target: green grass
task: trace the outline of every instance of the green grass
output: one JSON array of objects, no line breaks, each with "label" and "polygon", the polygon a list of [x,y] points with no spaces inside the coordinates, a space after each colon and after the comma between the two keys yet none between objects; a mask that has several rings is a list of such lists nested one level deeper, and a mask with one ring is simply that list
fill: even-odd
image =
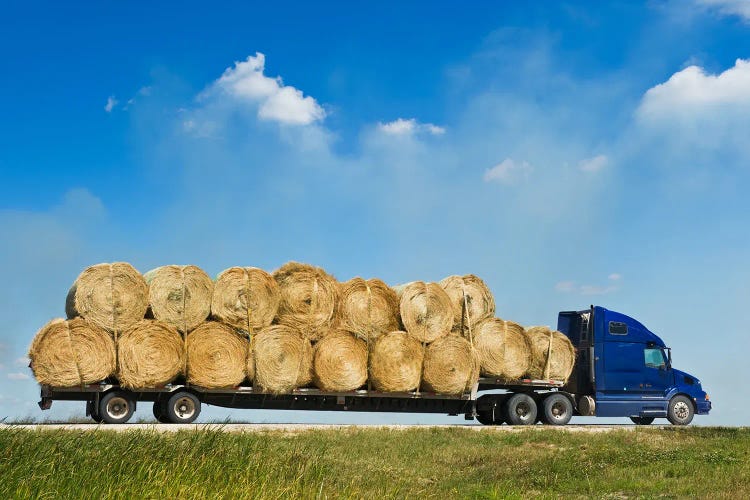
[{"label": "green grass", "polygon": [[124,498],[222,498],[353,497],[357,498],[456,497],[480,498],[545,496],[624,497],[750,497],[750,429],[693,427],[593,433],[529,430],[518,432],[476,431],[458,428],[395,430],[371,429],[233,434],[219,431],[181,431],[176,433],[46,430],[0,429],[0,498],[30,497],[67,498],[74,496]]}]

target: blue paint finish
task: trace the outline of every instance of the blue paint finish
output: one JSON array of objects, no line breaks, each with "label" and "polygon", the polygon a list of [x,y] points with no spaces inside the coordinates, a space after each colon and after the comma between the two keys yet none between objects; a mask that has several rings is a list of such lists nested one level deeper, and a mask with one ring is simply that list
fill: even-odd
[{"label": "blue paint finish", "polygon": [[[707,414],[711,409],[711,403],[697,378],[685,372],[672,368],[670,352],[663,340],[638,321],[626,315],[600,307],[593,307],[589,310],[572,312],[561,312],[558,317],[558,330],[570,338],[578,352],[576,369],[567,390],[578,395],[593,395],[596,401],[596,415],[604,417],[619,417],[642,416],[666,417],[670,400],[677,395],[685,395],[693,401],[696,414]],[[586,354],[593,350],[593,359]],[[592,379],[591,362],[594,366]]]}]

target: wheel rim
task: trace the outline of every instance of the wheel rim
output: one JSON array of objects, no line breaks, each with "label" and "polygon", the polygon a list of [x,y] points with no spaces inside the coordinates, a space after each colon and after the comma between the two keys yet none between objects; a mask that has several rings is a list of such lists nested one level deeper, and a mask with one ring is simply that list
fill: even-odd
[{"label": "wheel rim", "polygon": [[680,420],[686,420],[689,416],[690,410],[687,403],[683,401],[679,401],[674,404],[673,412],[676,418]]},{"label": "wheel rim", "polygon": [[175,414],[181,419],[184,420],[191,418],[195,413],[196,407],[192,399],[187,397],[181,397],[175,402],[174,407]]},{"label": "wheel rim", "polygon": [[107,402],[106,409],[108,416],[114,419],[120,419],[127,415],[129,408],[128,401],[124,398],[118,396],[112,398]]},{"label": "wheel rim", "polygon": [[529,415],[530,411],[530,406],[529,404],[525,402],[520,402],[516,407],[516,415],[521,418],[525,418]]},{"label": "wheel rim", "polygon": [[553,404],[550,410],[553,418],[557,420],[561,420],[566,416],[567,412],[566,405],[560,401],[553,403]]}]

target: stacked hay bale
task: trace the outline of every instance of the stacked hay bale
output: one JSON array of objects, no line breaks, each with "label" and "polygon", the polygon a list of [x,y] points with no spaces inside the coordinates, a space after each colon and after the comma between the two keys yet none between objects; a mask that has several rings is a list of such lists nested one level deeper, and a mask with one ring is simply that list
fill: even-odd
[{"label": "stacked hay bale", "polygon": [[117,342],[119,361],[117,376],[121,386],[131,389],[136,389],[163,386],[173,381],[185,371],[185,351],[183,338],[175,327],[163,321],[144,319],[133,325],[120,335]]},{"label": "stacked hay bale", "polygon": [[297,330],[306,338],[312,341],[318,340],[332,330],[335,309],[338,298],[338,285],[335,279],[319,267],[293,262],[288,262],[272,274],[279,287],[281,300],[275,322]]},{"label": "stacked hay bale", "polygon": [[527,375],[533,379],[544,379],[567,380],[571,373],[575,362],[575,350],[568,337],[558,331],[554,331],[545,326],[534,326],[525,329],[531,352],[531,360]]},{"label": "stacked hay bale", "polygon": [[453,275],[442,280],[440,284],[451,299],[454,317],[452,329],[469,338],[473,333],[473,328],[480,322],[495,315],[495,304],[494,297],[485,283],[477,276],[470,274],[463,276]]},{"label": "stacked hay bale", "polygon": [[207,319],[211,310],[211,304],[214,285],[209,276],[199,267],[191,265],[182,266],[172,265],[158,267],[148,272],[144,276],[149,288],[148,295],[149,309],[153,318],[170,324],[185,334],[191,331]]},{"label": "stacked hay bale", "polygon": [[340,392],[356,390],[364,385],[367,381],[368,363],[367,343],[347,331],[339,330],[328,334],[315,344],[313,351],[313,383],[321,390],[333,392]]},{"label": "stacked hay bale", "polygon": [[312,347],[309,339],[297,330],[291,327],[283,325],[273,325],[262,330],[252,338],[252,349],[255,362],[255,372],[254,385],[264,391],[277,394],[287,392],[310,383],[313,377],[312,370]]},{"label": "stacked hay bale", "polygon": [[395,331],[379,336],[371,348],[369,363],[369,376],[375,390],[386,392],[404,392],[418,390],[420,385],[424,353],[423,345],[413,336],[404,331]]},{"label": "stacked hay bale", "polygon": [[213,321],[203,322],[187,336],[186,343],[187,368],[185,375],[188,383],[207,388],[222,388],[239,386],[245,379],[250,367],[254,368],[252,361],[252,356],[248,356],[250,342],[247,337],[228,325]]},{"label": "stacked hay bale", "polygon": [[368,342],[373,342],[381,335],[398,330],[400,326],[399,315],[399,300],[395,291],[379,279],[371,279],[367,280],[357,277],[339,285],[339,301],[336,310],[336,324],[342,329],[347,331]]},{"label": "stacked hay bale", "polygon": [[232,267],[221,272],[217,278],[211,303],[211,314],[214,319],[234,329],[241,335],[246,336],[245,367],[245,377],[252,383],[255,373],[255,357],[251,348],[252,336],[264,328],[270,326],[277,314],[281,299],[280,289],[276,281],[267,271],[254,267]]},{"label": "stacked hay bale", "polygon": [[531,349],[523,327],[515,322],[503,320],[499,318],[489,318],[478,323],[474,328],[474,345],[479,358],[481,374],[485,376],[498,378],[507,381],[517,380],[523,377],[529,369],[531,362]]}]

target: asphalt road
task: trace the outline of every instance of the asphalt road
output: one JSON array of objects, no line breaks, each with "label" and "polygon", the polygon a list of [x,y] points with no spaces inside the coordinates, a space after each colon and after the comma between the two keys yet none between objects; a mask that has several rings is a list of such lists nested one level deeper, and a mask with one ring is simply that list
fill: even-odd
[{"label": "asphalt road", "polygon": [[[548,426],[539,425],[531,426],[485,426],[473,424],[439,425],[371,425],[315,424],[302,424],[232,423],[172,424],[133,423],[115,425],[88,423],[54,424],[45,424],[0,424],[0,429],[57,430],[69,430],[93,432],[100,431],[114,431],[119,432],[137,430],[161,432],[169,432],[199,430],[219,430],[225,432],[241,433],[248,432],[281,432],[294,433],[323,430],[348,431],[366,429],[378,429],[399,430],[437,428],[460,428],[478,432],[514,432],[530,430],[539,431],[583,432],[593,433],[619,431],[632,431],[638,429],[638,426],[628,424],[618,425],[582,425]],[[671,426],[652,426],[647,428],[662,428]]]}]

